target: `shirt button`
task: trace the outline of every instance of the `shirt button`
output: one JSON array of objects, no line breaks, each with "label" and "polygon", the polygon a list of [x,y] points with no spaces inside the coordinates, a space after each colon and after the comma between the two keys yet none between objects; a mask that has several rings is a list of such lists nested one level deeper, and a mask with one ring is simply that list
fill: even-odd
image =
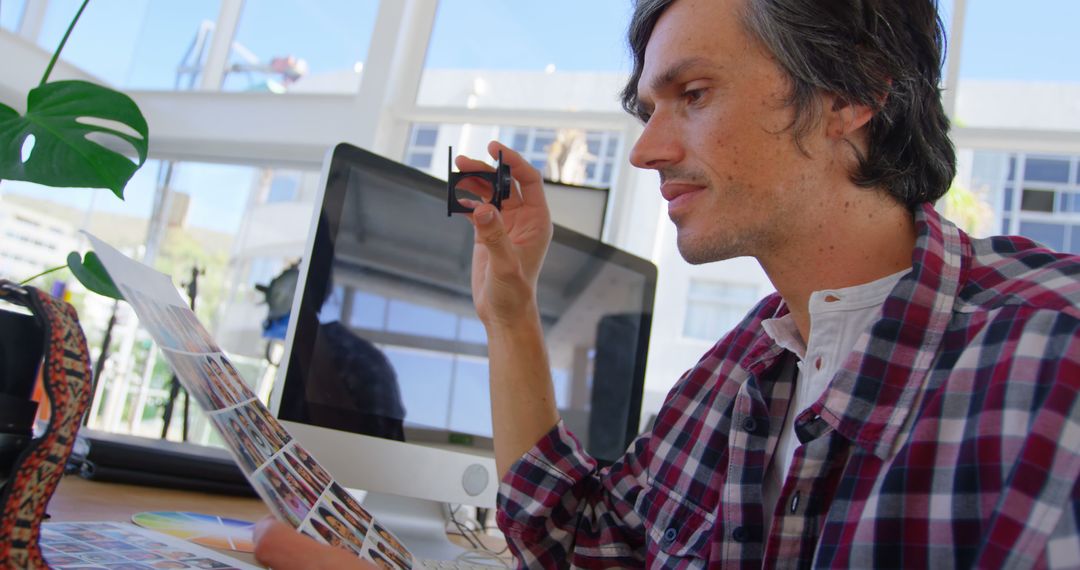
[{"label": "shirt button", "polygon": [[744,527],[741,526],[734,529],[732,533],[732,538],[737,542],[741,543],[747,540],[748,534]]},{"label": "shirt button", "polygon": [[790,506],[790,513],[794,514],[797,510],[800,500],[800,492],[796,491],[791,501]]},{"label": "shirt button", "polygon": [[747,417],[742,423],[743,430],[749,433],[754,433],[757,428],[757,424],[756,420],[752,417]]},{"label": "shirt button", "polygon": [[675,527],[670,527],[665,530],[662,539],[665,544],[671,544],[676,540],[678,532]]}]

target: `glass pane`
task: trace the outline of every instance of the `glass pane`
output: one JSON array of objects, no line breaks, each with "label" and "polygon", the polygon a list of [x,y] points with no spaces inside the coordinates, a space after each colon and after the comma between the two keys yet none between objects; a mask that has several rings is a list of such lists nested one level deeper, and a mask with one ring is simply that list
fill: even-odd
[{"label": "glass pane", "polygon": [[385,316],[387,305],[387,300],[381,296],[362,291],[353,291],[352,309],[349,321],[350,326],[378,330],[383,330],[385,326]]},{"label": "glass pane", "polygon": [[1013,202],[1014,190],[1011,188],[1006,188],[1004,192],[1004,201],[1003,205],[1005,212],[1011,212],[1013,207]]},{"label": "glass pane", "polygon": [[486,331],[479,319],[471,317],[460,317],[458,339],[464,341],[486,344],[487,340]]},{"label": "glass pane", "polygon": [[429,147],[433,147],[435,146],[439,128],[430,126],[414,126],[414,143],[416,146]]},{"label": "glass pane", "polygon": [[1021,204],[1022,211],[1045,212],[1052,213],[1054,210],[1055,193],[1053,191],[1043,190],[1024,189],[1022,193]]},{"label": "glass pane", "polygon": [[1073,224],[1070,228],[1071,237],[1069,249],[1068,248],[1069,253],[1080,254],[1080,225]]},{"label": "glass pane", "polygon": [[[314,193],[319,173],[269,169],[247,165],[180,162],[167,163],[152,159],[137,172],[126,189],[124,202],[116,199],[106,190],[51,188],[10,181],[0,182],[0,273],[22,278],[62,262],[68,251],[84,247],[77,231],[83,227],[136,259],[146,260],[151,212],[159,182],[164,180],[172,191],[153,266],[172,276],[173,282],[186,290],[194,268],[198,268],[196,313],[236,364],[249,362],[244,379],[266,388],[263,332],[267,309],[253,285],[267,282],[297,259],[305,243],[312,204],[301,199]],[[131,358],[122,365],[105,367],[99,384],[102,394],[90,416],[90,427],[159,437],[162,426],[162,408],[169,371],[156,348],[126,304],[117,305],[117,323],[112,333],[110,351],[117,355],[130,349]],[[65,271],[33,283],[49,291],[59,282],[67,287],[88,339],[91,354],[100,354],[105,329],[113,313],[113,301],[83,291]],[[249,199],[251,192],[267,192],[276,173],[301,180],[296,201],[265,204]],[[201,413],[192,413],[191,439],[199,443],[214,443]],[[169,438],[178,438],[182,422],[176,418]]]},{"label": "glass pane", "polygon": [[1011,219],[1007,217],[1003,219],[1002,224],[1002,228],[1001,233],[1004,235],[1009,235],[1011,231]]},{"label": "glass pane", "polygon": [[1017,3],[1002,1],[967,1],[966,6],[956,116],[957,123],[969,127],[1005,127],[1026,129],[1075,130],[1080,126],[1080,116],[1070,110],[1077,93],[1076,85],[1080,80],[1080,60],[1063,55],[1076,53],[1075,22],[1080,20],[1080,3],[1064,1],[1025,2],[1021,10]]},{"label": "glass pane", "polygon": [[386,347],[384,351],[394,368],[399,382],[406,411],[405,425],[416,425],[445,428],[448,424],[448,412],[447,405],[450,395],[452,369],[453,365],[452,357],[439,353],[392,347]]},{"label": "glass pane", "polygon": [[[205,62],[200,58],[209,48],[209,33],[219,13],[220,0],[191,0],[183,2],[156,2],[148,0],[129,0],[122,2],[90,2],[63,50],[63,59],[115,86],[132,89],[155,89],[160,90],[187,89],[198,85],[199,71]],[[81,3],[77,0],[50,0],[38,42],[45,51],[54,51]]]},{"label": "glass pane", "polygon": [[632,3],[620,0],[522,2],[511,0],[440,0],[417,101],[420,105],[491,108],[619,111],[618,96],[630,68],[625,39]]},{"label": "glass pane", "polygon": [[1056,251],[1065,251],[1065,234],[1066,226],[1062,224],[1020,221],[1020,234],[1044,245]]},{"label": "glass pane", "polygon": [[229,65],[222,89],[228,91],[316,92],[344,93],[357,91],[371,37],[379,0],[281,0],[273,2],[245,2],[230,56]]},{"label": "glass pane", "polygon": [[457,357],[452,398],[453,405],[448,429],[459,432],[489,437],[493,436],[490,400],[488,365],[486,359],[476,359]]},{"label": "glass pane", "polygon": [[429,152],[410,152],[405,159],[404,163],[411,167],[423,170],[423,169],[427,169],[431,166],[433,159],[433,154]]},{"label": "glass pane", "polygon": [[9,31],[16,32],[21,21],[25,6],[27,0],[8,0],[0,3],[0,27]]},{"label": "glass pane", "polygon": [[400,333],[421,335],[447,339],[454,339],[456,335],[457,317],[450,312],[420,305],[398,299],[390,299],[387,323],[387,330]]},{"label": "glass pane", "polygon": [[1068,159],[1051,159],[1029,158],[1025,162],[1025,167],[1024,176],[1025,180],[1047,182],[1068,183],[1069,175],[1070,164]]}]

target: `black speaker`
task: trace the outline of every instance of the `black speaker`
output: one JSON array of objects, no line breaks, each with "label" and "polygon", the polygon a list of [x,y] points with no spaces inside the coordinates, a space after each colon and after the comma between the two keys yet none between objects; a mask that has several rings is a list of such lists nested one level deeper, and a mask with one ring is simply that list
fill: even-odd
[{"label": "black speaker", "polygon": [[8,481],[12,465],[32,438],[33,422],[37,412],[38,403],[31,399],[38,369],[42,360],[44,343],[43,331],[33,316],[0,309],[0,489]]},{"label": "black speaker", "polygon": [[[634,381],[639,358],[643,367],[645,355],[642,346],[641,330],[648,326],[647,317],[639,313],[606,315],[597,323],[593,378],[590,402],[589,427],[586,450],[595,458],[609,462],[620,458],[636,434],[640,412],[642,384]],[[637,383],[630,391],[625,388],[625,383]]]}]

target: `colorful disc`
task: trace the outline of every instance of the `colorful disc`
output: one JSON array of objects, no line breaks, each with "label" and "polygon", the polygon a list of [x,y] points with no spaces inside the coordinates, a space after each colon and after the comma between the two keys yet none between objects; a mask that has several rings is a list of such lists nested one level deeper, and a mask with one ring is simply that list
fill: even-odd
[{"label": "colorful disc", "polygon": [[132,521],[139,526],[181,538],[204,546],[250,553],[254,550],[252,535],[254,523],[245,521],[198,513],[166,511],[138,513],[132,516]]}]

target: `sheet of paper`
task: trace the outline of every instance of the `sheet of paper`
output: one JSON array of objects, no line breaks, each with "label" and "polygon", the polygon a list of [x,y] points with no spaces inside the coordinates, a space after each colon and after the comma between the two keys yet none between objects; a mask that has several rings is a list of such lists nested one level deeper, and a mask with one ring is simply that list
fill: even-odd
[{"label": "sheet of paper", "polygon": [[258,570],[259,567],[248,564],[211,550],[174,537],[138,527],[127,523],[94,521],[46,523],[42,525],[41,546],[45,558],[50,567],[60,569],[73,569],[149,570],[181,568],[197,568],[227,570]]},{"label": "sheet of paper", "polygon": [[255,395],[182,298],[169,277],[129,258],[91,234],[86,234],[109,274],[158,346],[183,386],[205,412],[256,491],[277,517],[320,542],[344,548],[368,560],[388,560],[401,569],[412,568],[413,557],[400,541],[382,526],[302,447],[297,443]]}]

